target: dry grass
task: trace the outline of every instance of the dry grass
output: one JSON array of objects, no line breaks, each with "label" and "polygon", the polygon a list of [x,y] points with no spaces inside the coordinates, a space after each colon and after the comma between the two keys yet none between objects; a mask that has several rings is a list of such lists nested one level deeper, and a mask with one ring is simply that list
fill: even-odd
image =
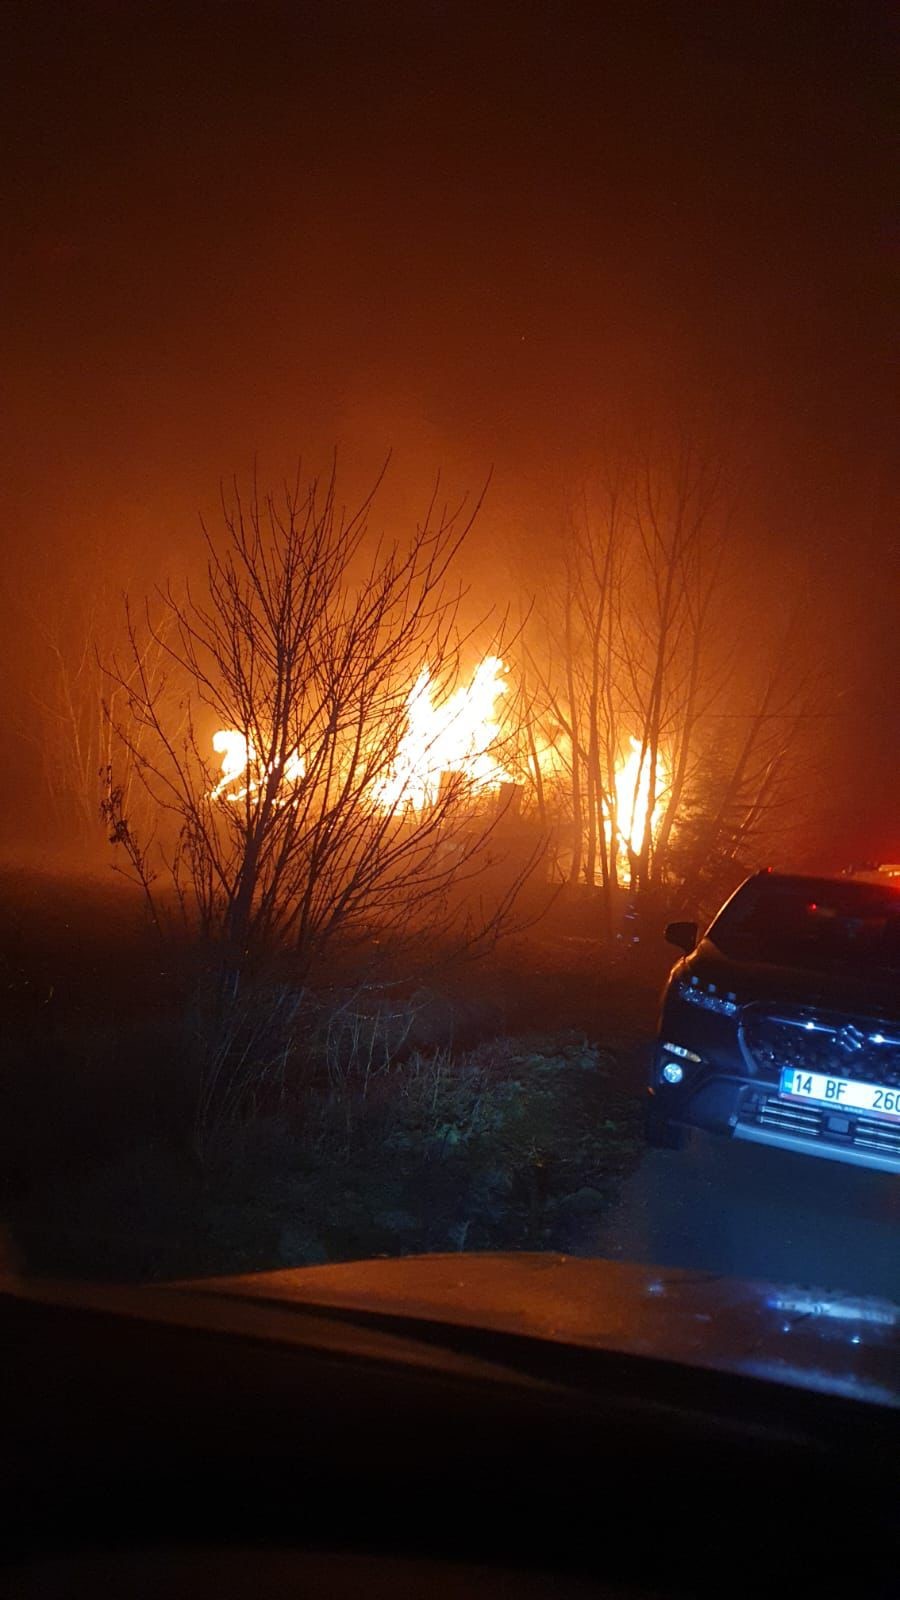
[{"label": "dry grass", "polygon": [[47,918],[32,886],[15,935],[0,951],[8,1000],[0,1024],[0,1161],[3,1213],[16,1250],[32,1270],[136,1278],[243,1270],[431,1249],[544,1248],[590,1251],[593,1230],[622,1174],[637,1159],[641,1043],[653,1022],[653,985],[648,974],[618,965],[599,970],[594,947],[532,942],[424,985],[350,985],[314,993],[292,985],[284,972],[263,977],[224,1004],[197,951],[160,953],[121,913],[106,924],[84,900],[51,906]]}]

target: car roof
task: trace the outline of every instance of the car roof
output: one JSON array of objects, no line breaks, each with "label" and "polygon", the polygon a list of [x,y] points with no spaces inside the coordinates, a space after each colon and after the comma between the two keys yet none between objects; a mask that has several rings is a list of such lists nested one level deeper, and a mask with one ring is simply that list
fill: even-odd
[{"label": "car roof", "polygon": [[873,884],[900,891],[900,877],[896,878],[891,874],[881,872],[840,874],[832,872],[814,873],[795,873],[777,872],[770,869],[762,869],[746,881],[761,880],[790,885],[830,884],[840,886],[857,883]]}]

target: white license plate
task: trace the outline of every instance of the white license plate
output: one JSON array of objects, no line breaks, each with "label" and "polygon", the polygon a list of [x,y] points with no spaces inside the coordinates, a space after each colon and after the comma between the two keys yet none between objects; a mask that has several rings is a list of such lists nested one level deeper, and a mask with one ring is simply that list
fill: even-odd
[{"label": "white license plate", "polygon": [[814,1102],[830,1108],[864,1112],[900,1122],[900,1089],[890,1089],[868,1083],[795,1069],[782,1069],[779,1090],[781,1098]]}]

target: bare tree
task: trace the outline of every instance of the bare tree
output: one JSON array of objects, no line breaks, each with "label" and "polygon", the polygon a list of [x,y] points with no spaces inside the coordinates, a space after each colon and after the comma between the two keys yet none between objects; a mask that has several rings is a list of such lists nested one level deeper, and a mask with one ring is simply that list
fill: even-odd
[{"label": "bare tree", "polygon": [[[809,778],[823,726],[830,714],[825,677],[803,633],[802,603],[794,602],[783,620],[766,639],[756,639],[755,676],[752,689],[730,682],[728,692],[712,698],[698,720],[699,758],[682,794],[678,828],[667,850],[669,868],[681,884],[686,897],[696,904],[714,905],[745,871],[796,843],[810,821],[808,808]],[[744,639],[733,641],[737,653],[745,647]]]},{"label": "bare tree", "polygon": [[549,817],[555,804],[573,841],[566,864],[567,881],[600,888],[607,929],[621,879],[633,893],[657,896],[699,884],[707,863],[735,869],[789,813],[817,678],[804,663],[795,617],[779,638],[752,616],[737,626],[730,522],[732,500],[722,462],[687,439],[672,450],[615,460],[589,506],[586,494],[566,514],[564,556],[544,586],[523,641],[523,659],[534,688],[533,766],[550,746],[541,769],[540,808]]},{"label": "bare tree", "polygon": [[[152,838],[138,836],[119,786],[112,787],[106,812],[114,841],[123,849],[160,925],[174,904],[185,921],[224,948],[233,975],[260,951],[289,948],[303,973],[322,957],[336,936],[421,937],[424,930],[449,937],[485,938],[503,923],[517,886],[516,876],[488,911],[474,909],[477,896],[465,892],[483,872],[496,819],[473,820],[473,809],[486,788],[483,750],[476,760],[455,762],[423,795],[404,759],[421,710],[460,686],[461,655],[471,638],[460,627],[460,592],[451,567],[473,519],[431,507],[425,521],[405,543],[368,539],[368,501],[351,516],[338,511],[333,478],[244,503],[235,487],[219,539],[205,531],[207,566],[202,591],[161,591],[140,617],[128,609],[128,655],[110,668],[110,682],[127,709],[109,716],[155,808],[157,823]],[[146,670],[148,640],[168,662],[165,680],[151,679]],[[440,740],[430,753],[426,718],[418,766],[441,762]],[[184,713],[182,732],[173,729],[170,709],[176,690]],[[225,770],[217,773],[209,753],[219,730]]]},{"label": "bare tree", "polygon": [[536,687],[532,705],[538,732],[532,735],[536,761],[541,767],[544,811],[557,807],[572,847],[566,852],[565,876],[570,885],[599,885],[603,888],[604,918],[609,927],[613,894],[616,887],[617,795],[614,781],[619,733],[617,690],[617,623],[621,610],[624,550],[621,485],[613,478],[604,485],[600,506],[592,515],[584,498],[580,509],[567,512],[565,552],[554,580],[551,576],[533,612],[532,625],[523,635],[523,657]]},{"label": "bare tree", "polygon": [[[137,825],[145,826],[148,820],[130,752],[116,738],[116,714],[125,691],[122,686],[109,684],[102,661],[114,648],[120,625],[121,601],[97,573],[97,561],[88,562],[83,588],[59,590],[49,583],[43,584],[39,603],[30,604],[19,595],[14,602],[33,640],[33,689],[23,705],[18,732],[38,751],[45,798],[57,840],[89,851],[104,841],[102,807],[108,796],[111,771],[115,767],[123,804]],[[149,639],[143,655],[142,668],[148,684],[158,683],[163,656],[159,643]]]}]

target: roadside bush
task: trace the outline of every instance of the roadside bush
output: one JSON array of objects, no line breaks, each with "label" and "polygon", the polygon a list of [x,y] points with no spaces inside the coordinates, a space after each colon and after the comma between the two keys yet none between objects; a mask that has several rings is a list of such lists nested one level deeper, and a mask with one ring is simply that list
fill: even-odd
[{"label": "roadside bush", "polygon": [[[652,991],[617,969],[599,979],[592,956],[578,967],[556,939],[484,965],[444,971],[438,984],[352,983],[352,964],[335,965],[330,989],[298,985],[284,965],[258,972],[226,997],[198,947],[171,961],[136,928],[127,942],[87,937],[96,922],[80,889],[46,930],[43,894],[35,896],[4,956],[17,983],[0,1024],[0,1199],[13,1246],[31,1270],[136,1278],[237,1271],[414,1251],[522,1247],[589,1251],[594,1222],[639,1150],[637,1041],[652,1007]],[[572,1028],[582,1018],[603,1049]],[[557,1032],[536,1033],[548,1016]]]},{"label": "roadside bush", "polygon": [[388,1253],[521,1247],[590,1252],[590,1238],[618,1182],[636,1158],[639,1137],[636,1105],[616,1088],[610,1061],[579,1037],[486,1042],[468,1053],[414,1051],[366,1074],[367,1054],[335,1083],[326,1069],[308,1074],[299,1100],[286,1093],[279,1111],[220,1124],[200,1163],[189,1150],[158,1139],[130,1145],[86,1167],[59,1171],[7,1209],[18,1247],[33,1269],[142,1278],[256,1270]]}]

